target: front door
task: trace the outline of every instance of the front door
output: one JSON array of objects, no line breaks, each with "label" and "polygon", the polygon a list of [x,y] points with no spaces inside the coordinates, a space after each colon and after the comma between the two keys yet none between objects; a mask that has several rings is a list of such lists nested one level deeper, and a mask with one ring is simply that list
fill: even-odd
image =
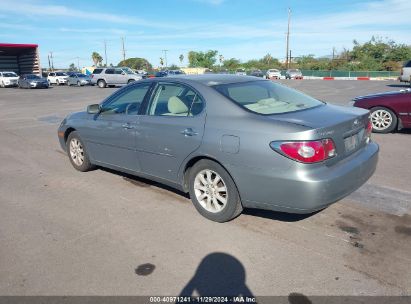
[{"label": "front door", "polygon": [[100,114],[92,116],[87,125],[80,133],[86,142],[86,146],[92,159],[101,163],[137,172],[141,170],[136,149],[136,132],[139,121],[138,111],[151,85],[147,83],[132,86],[126,89],[122,90],[102,105],[102,110]]},{"label": "front door", "polygon": [[203,100],[195,90],[183,84],[170,82],[159,82],[156,87],[153,93],[145,114],[140,117],[137,134],[137,148],[143,173],[176,182],[180,166],[185,158],[199,147],[201,143],[204,131],[205,117],[204,104]]}]

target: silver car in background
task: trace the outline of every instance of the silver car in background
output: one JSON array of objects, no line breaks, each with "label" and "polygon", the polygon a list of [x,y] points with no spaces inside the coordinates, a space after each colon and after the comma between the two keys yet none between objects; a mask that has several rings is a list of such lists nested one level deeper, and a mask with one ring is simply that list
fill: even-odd
[{"label": "silver car in background", "polygon": [[285,74],[285,78],[288,79],[303,79],[303,77],[302,72],[298,69],[288,69]]},{"label": "silver car in background", "polygon": [[14,86],[18,86],[18,83],[19,77],[16,73],[12,72],[4,71],[0,71],[0,87],[4,88],[5,87]]},{"label": "silver car in background", "polygon": [[227,221],[239,215],[244,208],[257,208],[294,213],[309,213],[322,209],[348,195],[367,181],[376,169],[379,148],[370,138],[372,129],[368,110],[330,105],[275,82],[254,77],[210,74],[206,75],[154,78],[133,83],[115,92],[99,104],[88,105],[87,111],[71,114],[64,119],[58,130],[59,141],[74,168],[80,171],[90,170],[96,165],[110,168],[160,182],[190,194],[191,200],[198,211],[208,219],[219,222]]},{"label": "silver car in background", "polygon": [[135,73],[129,68],[125,67],[119,67],[115,68],[95,68],[91,76],[91,84],[97,84],[100,88],[104,88],[108,86],[120,86],[128,84],[132,82],[137,81],[143,79],[143,76]]},{"label": "silver car in background", "polygon": [[91,83],[91,78],[87,75],[80,73],[74,73],[70,74],[67,80],[67,84],[68,86],[75,85],[79,86],[90,85]]}]

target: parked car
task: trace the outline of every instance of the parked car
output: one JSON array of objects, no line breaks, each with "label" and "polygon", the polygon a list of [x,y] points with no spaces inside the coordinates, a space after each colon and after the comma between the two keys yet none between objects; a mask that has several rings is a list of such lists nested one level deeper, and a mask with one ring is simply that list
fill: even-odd
[{"label": "parked car", "polygon": [[181,70],[168,70],[166,71],[167,75],[167,76],[182,75],[186,75],[184,74],[186,73]]},{"label": "parked car", "polygon": [[135,73],[130,69],[125,67],[119,68],[95,68],[91,76],[91,85],[97,84],[100,88],[104,88],[108,86],[125,85],[135,81],[141,80],[142,76]]},{"label": "parked car", "polygon": [[66,84],[69,76],[66,73],[62,72],[50,72],[47,77],[47,79],[50,85],[55,84],[57,85]]},{"label": "parked car", "polygon": [[167,76],[167,72],[163,71],[159,71],[155,73],[154,76],[155,77],[165,77]]},{"label": "parked car", "polygon": [[0,85],[2,88],[11,86],[18,86],[18,81],[19,77],[16,73],[12,72],[5,71],[1,71],[0,74]]},{"label": "parked car", "polygon": [[227,69],[222,69],[217,73],[222,74],[230,74],[230,71]]},{"label": "parked car", "polygon": [[27,75],[22,75],[19,77],[18,84],[19,88],[47,88],[49,87],[49,83],[47,79],[39,76],[35,74],[25,74]]},{"label": "parked car", "polygon": [[115,92],[101,103],[89,105],[87,111],[71,114],[63,120],[58,130],[59,142],[75,169],[85,172],[97,165],[133,174],[163,183],[189,193],[194,206],[206,218],[219,222],[230,220],[240,214],[243,208],[258,208],[295,213],[308,213],[325,208],[354,191],[369,179],[376,168],[379,146],[370,140],[371,128],[368,110],[331,105],[320,101],[275,82],[247,76],[219,75],[196,75],[192,76],[147,79],[129,85]]},{"label": "parked car", "polygon": [[261,70],[257,69],[256,70],[252,70],[250,74],[250,76],[259,77],[264,77],[264,74]]},{"label": "parked car", "polygon": [[288,69],[285,74],[285,78],[288,79],[303,79],[303,77],[302,72],[298,69]]},{"label": "parked car", "polygon": [[246,70],[242,68],[238,68],[240,69],[236,69],[235,74],[236,75],[242,76],[246,76],[247,74],[246,75]]},{"label": "parked car", "polygon": [[409,82],[411,86],[411,60],[410,60],[406,62],[405,62],[401,70],[401,75],[400,73],[399,80],[402,82]]},{"label": "parked car", "polygon": [[377,133],[387,133],[404,128],[411,128],[411,89],[403,90],[394,92],[390,92],[356,97],[353,101],[353,105],[360,108],[369,109],[371,112],[371,119],[373,131]]},{"label": "parked car", "polygon": [[269,71],[268,69],[265,75],[267,80],[268,79],[279,79],[281,78],[281,74],[280,70],[276,69],[269,69]]},{"label": "parked car", "polygon": [[91,78],[88,76],[84,74],[80,73],[72,73],[68,78],[67,84],[70,86],[73,85],[82,86],[91,84]]}]

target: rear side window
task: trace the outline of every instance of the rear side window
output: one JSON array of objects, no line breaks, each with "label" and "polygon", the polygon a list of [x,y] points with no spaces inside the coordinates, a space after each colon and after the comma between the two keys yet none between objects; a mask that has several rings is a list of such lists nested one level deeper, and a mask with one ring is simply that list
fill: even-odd
[{"label": "rear side window", "polygon": [[404,67],[408,67],[406,68],[411,67],[411,60],[410,60],[404,64]]},{"label": "rear side window", "polygon": [[93,74],[100,74],[101,73],[103,69],[94,69]]},{"label": "rear side window", "polygon": [[106,69],[105,74],[114,74],[114,69]]},{"label": "rear side window", "polygon": [[300,92],[289,88],[285,86],[268,81],[251,81],[253,82],[248,82],[225,84],[213,86],[217,91],[237,104],[248,110],[258,114],[268,115],[292,112],[312,108],[323,104],[322,102]]}]

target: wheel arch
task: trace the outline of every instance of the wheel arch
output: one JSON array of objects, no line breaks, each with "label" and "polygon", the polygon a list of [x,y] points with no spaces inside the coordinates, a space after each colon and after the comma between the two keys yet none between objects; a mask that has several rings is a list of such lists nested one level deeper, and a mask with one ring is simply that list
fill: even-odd
[{"label": "wheel arch", "polygon": [[66,144],[69,135],[74,131],[76,131],[76,129],[72,127],[68,127],[70,128],[67,128],[64,134],[64,141]]},{"label": "wheel arch", "polygon": [[239,190],[238,192],[238,187],[237,183],[235,179],[225,165],[223,164],[215,158],[211,156],[207,155],[198,155],[191,158],[185,163],[184,168],[182,171],[182,188],[185,193],[189,193],[188,179],[190,170],[198,161],[203,160],[209,160],[214,162],[220,165],[230,176],[234,183],[241,201],[241,194]]}]

